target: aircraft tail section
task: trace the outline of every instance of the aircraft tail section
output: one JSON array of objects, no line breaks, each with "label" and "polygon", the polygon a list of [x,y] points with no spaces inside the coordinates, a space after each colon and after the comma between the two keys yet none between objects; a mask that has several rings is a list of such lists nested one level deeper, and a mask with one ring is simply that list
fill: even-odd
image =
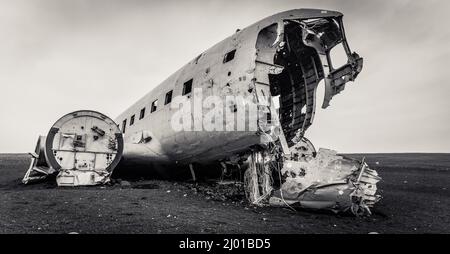
[{"label": "aircraft tail section", "polygon": [[59,119],[52,127],[47,136],[40,136],[38,140],[35,152],[31,154],[32,158],[30,166],[22,181],[25,184],[35,181],[44,179],[50,175],[57,174],[56,179],[58,186],[65,186],[92,185],[103,184],[109,182],[111,174],[121,159],[123,151],[123,139],[122,134],[117,125],[108,117],[98,112],[85,110],[70,113]]}]

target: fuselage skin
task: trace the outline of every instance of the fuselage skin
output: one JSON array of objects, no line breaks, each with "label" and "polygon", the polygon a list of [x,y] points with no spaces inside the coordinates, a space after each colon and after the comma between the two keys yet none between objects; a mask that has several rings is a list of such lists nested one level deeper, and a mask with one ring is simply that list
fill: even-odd
[{"label": "fuselage skin", "polygon": [[[273,52],[256,49],[256,45],[260,31],[274,24],[283,25],[283,21],[327,17],[339,17],[343,15],[339,12],[310,9],[299,9],[284,12],[268,17],[235,33],[204,52],[173,74],[118,116],[115,120],[123,131],[123,122],[127,120],[124,135],[125,148],[124,153],[124,160],[132,159],[136,163],[152,165],[157,164],[174,164],[207,163],[220,160],[246,150],[262,141],[260,134],[254,131],[176,131],[172,128],[171,121],[172,116],[179,109],[171,109],[171,103],[164,105],[166,93],[172,91],[172,98],[182,96],[183,84],[193,78],[192,93],[185,95],[190,101],[195,88],[202,88],[202,98],[213,95],[224,99],[228,95],[239,95],[245,97],[251,96],[258,89],[248,89],[256,84],[262,85],[260,89],[270,94],[270,85],[268,79],[269,70],[258,68],[256,60],[261,59],[273,65]],[[231,61],[224,63],[224,55],[236,49],[234,57]],[[158,104],[155,111],[151,112],[152,103],[158,99]],[[145,116],[140,120],[140,111],[145,107]],[[130,126],[130,118],[134,114],[134,124]],[[150,137],[150,141],[142,142],[144,137]]]}]

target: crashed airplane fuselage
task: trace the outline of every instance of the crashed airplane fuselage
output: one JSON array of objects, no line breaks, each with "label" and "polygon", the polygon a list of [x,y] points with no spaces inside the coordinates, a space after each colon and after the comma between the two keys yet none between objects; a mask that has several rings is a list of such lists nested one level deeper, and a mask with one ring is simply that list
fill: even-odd
[{"label": "crashed airplane fuselage", "polygon": [[[40,169],[47,167],[59,172],[57,180],[60,185],[78,185],[97,184],[106,182],[120,159],[119,170],[127,170],[134,167],[142,167],[159,175],[170,176],[189,172],[194,179],[203,172],[218,170],[222,172],[243,171],[247,197],[254,204],[286,205],[339,211],[350,210],[356,214],[370,213],[369,208],[380,198],[375,195],[376,183],[380,180],[375,171],[368,168],[367,163],[346,158],[326,149],[315,150],[314,146],[305,138],[305,132],[313,122],[316,103],[316,90],[320,81],[324,79],[325,95],[322,107],[326,108],[333,96],[342,91],[346,83],[354,80],[362,69],[362,58],[350,50],[345,35],[341,12],[310,9],[300,9],[280,13],[262,20],[236,33],[202,53],[159,85],[116,118],[120,130],[111,124],[110,119],[101,114],[88,114],[84,111],[71,113],[59,120],[47,137],[40,139],[30,170]],[[347,63],[342,66],[334,66],[330,54],[335,46],[342,46],[347,56]],[[86,177],[86,172],[91,172],[91,177]]]}]

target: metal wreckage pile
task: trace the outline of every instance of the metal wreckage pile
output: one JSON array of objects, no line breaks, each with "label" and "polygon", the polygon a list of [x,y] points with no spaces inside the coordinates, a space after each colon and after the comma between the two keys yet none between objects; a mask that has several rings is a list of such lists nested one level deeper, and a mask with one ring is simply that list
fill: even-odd
[{"label": "metal wreckage pile", "polygon": [[[314,117],[316,89],[320,80],[325,80],[325,95],[323,108],[327,107],[332,97],[343,90],[346,82],[354,80],[362,68],[362,59],[355,53],[351,53],[344,36],[342,20],[314,19],[310,21],[291,20],[263,29],[257,43],[257,50],[268,54],[258,54],[256,68],[276,68],[269,76],[270,93],[265,93],[279,98],[280,106],[276,109],[274,103],[269,103],[265,109],[274,118],[270,125],[259,124],[259,133],[264,142],[235,160],[229,160],[221,164],[227,172],[227,164],[233,168],[246,169],[243,178],[245,194],[250,203],[260,206],[280,206],[330,210],[336,212],[350,212],[357,216],[371,215],[370,208],[381,198],[377,193],[377,184],[381,179],[375,170],[370,169],[364,160],[359,161],[339,155],[334,151],[326,149],[316,150],[310,141],[304,137],[304,133],[311,124]],[[113,120],[97,112],[89,111],[80,111],[65,115],[53,125],[47,137],[40,137],[29,169],[23,180],[24,183],[43,179],[52,174],[58,173],[56,179],[59,186],[95,185],[108,183],[113,169],[117,166],[124,150],[124,143],[121,131]],[[330,58],[330,50],[341,42],[348,57],[348,63],[334,70]],[[267,72],[261,71],[263,78],[267,78]],[[273,34],[277,37],[273,45]],[[78,130],[75,134],[65,135],[74,131]]]},{"label": "metal wreckage pile", "polygon": [[339,155],[335,151],[322,148],[317,152],[307,138],[303,138],[291,148],[291,155],[285,157],[279,152],[280,146],[269,144],[270,149],[253,152],[248,161],[249,166],[244,175],[244,184],[247,199],[254,205],[263,206],[284,206],[294,208],[323,209],[335,212],[350,212],[357,216],[371,215],[370,208],[381,198],[376,193],[377,189],[376,185],[381,179],[375,170],[370,169],[364,160],[359,161]]}]

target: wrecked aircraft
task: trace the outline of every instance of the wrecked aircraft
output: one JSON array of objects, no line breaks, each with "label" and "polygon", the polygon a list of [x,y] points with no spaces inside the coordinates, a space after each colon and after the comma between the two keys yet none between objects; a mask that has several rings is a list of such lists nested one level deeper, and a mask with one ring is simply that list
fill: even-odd
[{"label": "wrecked aircraft", "polygon": [[[115,122],[101,113],[90,111],[77,111],[64,116],[54,124],[46,137],[40,137],[29,169],[23,180],[24,184],[57,173],[57,183],[61,186],[94,185],[107,183],[114,169],[127,170],[137,167],[168,177],[188,172],[194,180],[203,175],[211,177],[211,172],[220,171],[220,176],[237,174],[244,183],[247,198],[252,204],[326,209],[338,212],[350,211],[356,215],[370,214],[370,209],[379,199],[376,185],[380,178],[366,163],[341,156],[330,150],[324,149],[317,151],[304,134],[313,121],[316,104],[316,90],[320,81],[324,80],[325,96],[322,108],[328,107],[332,98],[343,90],[347,82],[354,81],[362,69],[363,59],[350,50],[346,37],[341,13],[333,11],[309,9],[298,9],[284,12],[271,16],[235,33],[198,56],[175,73],[117,117]],[[211,120],[209,104],[199,100],[200,110],[196,106],[196,98],[216,98],[225,102],[219,110],[219,118],[213,118],[214,125],[223,124],[224,128],[205,129],[205,121]],[[343,47],[348,61],[342,66],[334,66],[330,52],[337,46]],[[173,126],[177,115],[181,117],[183,124],[192,120],[193,126],[179,130]],[[191,106],[181,112],[176,107],[186,102]],[[229,96],[242,96],[243,100],[228,100]],[[240,124],[247,128],[235,130]],[[258,111],[251,111],[250,104]],[[254,124],[256,129],[249,128]]]}]

